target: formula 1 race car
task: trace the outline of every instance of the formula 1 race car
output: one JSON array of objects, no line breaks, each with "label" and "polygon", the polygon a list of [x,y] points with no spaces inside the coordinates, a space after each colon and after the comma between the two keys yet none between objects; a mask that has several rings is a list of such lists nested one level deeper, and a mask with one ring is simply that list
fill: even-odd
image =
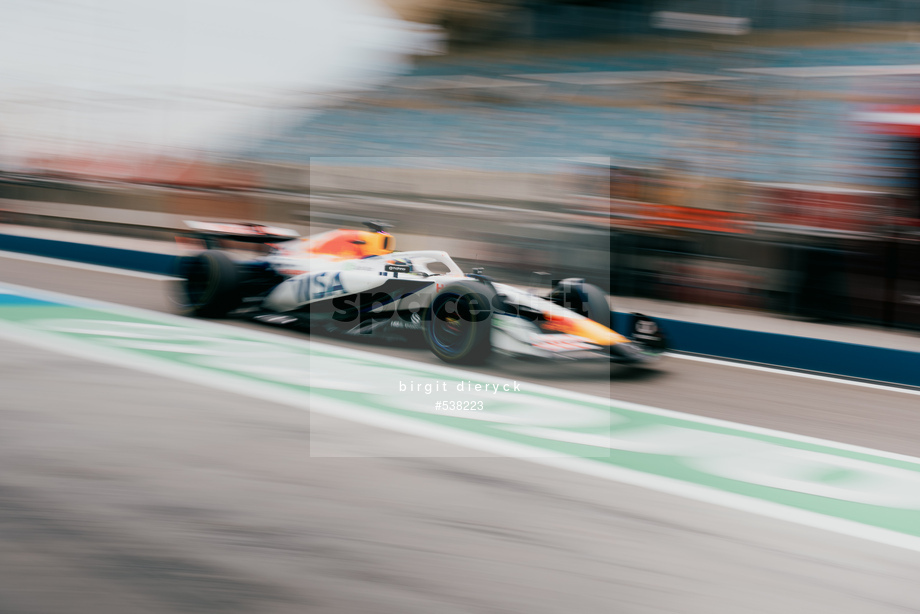
[{"label": "formula 1 race car", "polygon": [[[466,275],[445,251],[432,250],[396,252],[386,224],[367,222],[368,230],[334,230],[303,239],[289,229],[250,224],[189,222],[190,239],[205,249],[179,259],[180,302],[183,313],[205,317],[241,316],[272,324],[318,326],[347,335],[421,336],[434,355],[451,364],[481,364],[493,353],[514,357],[571,360],[599,359],[628,365],[652,362],[665,350],[665,338],[657,322],[640,314],[632,315],[630,339],[614,331],[607,297],[601,289],[578,278],[558,281],[546,297],[493,281],[479,269]],[[223,248],[228,242],[260,244],[264,253],[244,259]]]}]

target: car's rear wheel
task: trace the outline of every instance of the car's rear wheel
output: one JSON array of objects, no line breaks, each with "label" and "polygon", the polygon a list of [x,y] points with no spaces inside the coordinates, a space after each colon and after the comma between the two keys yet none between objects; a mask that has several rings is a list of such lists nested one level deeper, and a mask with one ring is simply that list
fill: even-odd
[{"label": "car's rear wheel", "polygon": [[202,317],[218,318],[223,317],[240,305],[239,272],[236,263],[226,254],[220,251],[208,250],[195,255],[182,258],[179,263],[179,276],[183,279],[179,292],[179,307],[184,314]]},{"label": "car's rear wheel", "polygon": [[495,291],[485,284],[476,282],[455,282],[447,286],[436,294],[425,314],[423,325],[424,337],[429,348],[439,359],[451,364],[483,364],[491,354],[491,334],[493,302],[496,295]]}]

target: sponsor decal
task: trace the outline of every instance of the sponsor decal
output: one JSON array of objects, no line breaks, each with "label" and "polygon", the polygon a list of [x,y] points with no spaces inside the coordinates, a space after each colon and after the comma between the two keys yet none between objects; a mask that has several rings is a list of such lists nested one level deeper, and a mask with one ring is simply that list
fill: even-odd
[{"label": "sponsor decal", "polygon": [[533,344],[535,348],[553,352],[591,349],[597,346],[577,336],[560,334],[542,336],[539,341]]},{"label": "sponsor decal", "polygon": [[390,322],[390,326],[395,329],[412,330],[422,330],[422,322],[420,314],[416,312],[411,314],[408,321],[403,318],[393,318]]},{"label": "sponsor decal", "polygon": [[338,296],[346,293],[341,281],[341,272],[321,272],[310,275],[305,275],[291,279],[287,283],[291,283],[295,285],[295,295],[300,302],[308,302]]}]

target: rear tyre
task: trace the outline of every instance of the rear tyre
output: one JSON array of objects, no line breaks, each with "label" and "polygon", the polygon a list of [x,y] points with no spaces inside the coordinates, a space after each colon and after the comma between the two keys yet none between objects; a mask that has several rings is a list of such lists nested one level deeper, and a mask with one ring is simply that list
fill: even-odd
[{"label": "rear tyre", "polygon": [[425,340],[430,350],[441,360],[448,363],[470,365],[482,364],[489,358],[492,349],[491,344],[492,313],[496,292],[484,283],[459,281],[448,285],[435,296],[425,314],[423,328]]},{"label": "rear tyre", "polygon": [[229,312],[239,306],[241,299],[239,287],[240,277],[238,267],[228,255],[220,251],[208,250],[195,255],[183,258],[179,263],[180,275],[183,279],[180,291],[180,308],[183,313],[200,317],[217,318],[225,317]]},{"label": "rear tyre", "polygon": [[595,285],[589,284],[580,279],[564,279],[557,284],[550,295],[550,300],[556,304],[576,312],[597,322],[608,328],[612,329],[611,311],[606,295],[602,289]]}]

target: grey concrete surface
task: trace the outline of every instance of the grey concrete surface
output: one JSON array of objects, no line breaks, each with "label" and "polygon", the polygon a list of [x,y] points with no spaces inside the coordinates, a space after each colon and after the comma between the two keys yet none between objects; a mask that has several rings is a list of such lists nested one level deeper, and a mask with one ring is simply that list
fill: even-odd
[{"label": "grey concrete surface", "polygon": [[409,437],[116,367],[84,361],[17,344],[3,344],[0,353],[0,612],[8,614],[165,612],[342,613],[645,613],[904,612],[920,610],[920,557],[915,553],[506,458],[310,458],[308,433],[312,425],[345,448],[356,438],[387,451]]},{"label": "grey concrete surface", "polygon": [[[920,397],[895,391],[868,389],[845,384],[689,361],[676,358],[667,358],[651,369],[609,369],[604,365],[566,365],[497,361],[479,370],[580,392],[859,445],[920,457]],[[172,283],[0,258],[0,281],[13,283],[165,312],[175,310],[169,298]],[[322,341],[440,365],[427,349],[365,343],[323,336]],[[304,338],[304,333],[245,321],[225,320],[225,324]]]}]

